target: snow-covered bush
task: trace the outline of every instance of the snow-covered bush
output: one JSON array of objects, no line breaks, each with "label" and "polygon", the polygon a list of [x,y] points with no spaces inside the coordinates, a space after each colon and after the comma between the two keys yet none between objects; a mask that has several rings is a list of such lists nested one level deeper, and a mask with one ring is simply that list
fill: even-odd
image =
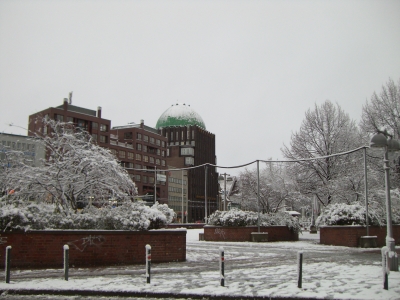
[{"label": "snow-covered bush", "polygon": [[168,224],[172,221],[174,214],[173,210],[166,205],[155,204],[152,208],[139,203],[128,202],[114,208],[110,206],[106,206],[99,209],[92,206],[87,207],[79,213],[71,211],[60,210],[56,205],[52,204],[38,203],[40,204],[15,202],[13,203],[3,204],[0,208],[0,231],[23,230],[64,229],[83,229],[112,230],[145,230],[161,228]]},{"label": "snow-covered bush", "polygon": [[[324,225],[366,225],[366,211],[365,207],[357,203],[349,205],[341,203],[337,203],[328,206],[317,219],[316,222],[317,226]],[[371,225],[382,225],[383,220],[380,213],[376,210],[369,211],[369,216],[368,223]]]},{"label": "snow-covered bush", "polygon": [[[256,212],[248,211],[244,211],[237,209],[232,209],[228,211],[217,211],[210,215],[208,219],[208,224],[218,226],[251,226],[258,225],[258,215]],[[301,232],[301,227],[299,222],[297,218],[291,216],[287,213],[283,212],[278,213],[260,214],[260,226],[287,226],[296,232]]]}]

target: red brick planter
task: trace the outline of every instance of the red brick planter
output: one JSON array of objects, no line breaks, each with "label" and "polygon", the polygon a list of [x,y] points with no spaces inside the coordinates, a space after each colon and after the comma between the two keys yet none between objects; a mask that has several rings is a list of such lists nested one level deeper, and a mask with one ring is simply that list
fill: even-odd
[{"label": "red brick planter", "polygon": [[[366,236],[366,226],[320,226],[320,244],[331,245],[343,246],[352,247],[359,247],[360,239],[361,236]],[[386,226],[382,227],[376,226],[369,226],[369,236],[377,236],[377,246],[381,247],[385,246],[386,242],[385,240],[387,231]],[[396,244],[396,245],[400,245],[400,225],[393,225],[393,234]]]},{"label": "red brick planter", "polygon": [[[224,241],[241,242],[252,241],[251,233],[259,231],[257,226],[235,227],[226,227],[205,225],[204,229],[204,237],[205,241]],[[268,232],[268,242],[281,241],[298,241],[299,235],[292,230],[291,230],[286,226],[271,226],[267,227],[260,227],[260,232]]]},{"label": "red brick planter", "polygon": [[56,230],[20,232],[4,232],[0,234],[0,267],[4,268],[5,258],[5,250],[7,246],[12,246],[11,259],[11,267],[26,268],[58,268],[63,266],[63,245],[69,245],[69,252],[70,266],[78,267],[89,266],[106,266],[145,263],[145,245],[149,244],[152,248],[152,262],[186,261],[186,229],[178,230],[126,231]]}]

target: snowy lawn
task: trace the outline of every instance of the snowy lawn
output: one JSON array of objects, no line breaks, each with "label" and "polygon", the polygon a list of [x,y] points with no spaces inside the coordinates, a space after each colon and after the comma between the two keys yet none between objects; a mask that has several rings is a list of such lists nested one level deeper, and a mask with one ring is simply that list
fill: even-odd
[{"label": "snowy lawn", "polygon": [[[88,269],[70,268],[70,281],[63,281],[63,270],[28,270],[12,271],[10,284],[0,283],[0,290],[39,290],[110,291],[126,293],[169,293],[188,297],[196,295],[216,296],[283,297],[295,297],[313,299],[400,299],[400,272],[391,272],[389,276],[389,291],[383,289],[380,256],[380,249],[362,249],[322,245],[318,244],[319,235],[302,234],[299,242],[253,243],[245,242],[241,243],[207,242],[197,240],[202,229],[188,230],[187,241],[187,261],[182,263],[152,264],[152,284],[146,284],[144,265],[136,265],[119,267]],[[218,249],[222,246],[225,251],[225,287],[220,286],[219,280]],[[296,259],[298,250],[303,252],[303,288],[297,288],[297,270]]]}]

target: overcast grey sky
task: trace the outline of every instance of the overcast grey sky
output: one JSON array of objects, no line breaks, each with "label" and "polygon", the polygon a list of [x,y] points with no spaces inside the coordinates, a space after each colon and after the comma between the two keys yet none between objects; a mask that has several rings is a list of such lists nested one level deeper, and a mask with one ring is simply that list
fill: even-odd
[{"label": "overcast grey sky", "polygon": [[363,104],[391,78],[397,83],[400,77],[400,1],[148,1],[36,1],[0,0],[0,132],[26,134],[24,130],[7,126],[11,122],[26,128],[29,115],[49,107],[60,105],[69,92],[73,90],[73,104],[95,110],[99,106],[103,107],[102,117],[112,120],[113,126],[144,120],[146,125],[155,126],[159,116],[170,106],[178,101],[188,104],[201,115],[209,131],[216,134],[217,163],[224,166],[238,165],[258,159],[282,158],[280,147],[290,142],[291,133],[298,130],[307,110],[328,99],[339,104],[354,119],[359,121]]}]

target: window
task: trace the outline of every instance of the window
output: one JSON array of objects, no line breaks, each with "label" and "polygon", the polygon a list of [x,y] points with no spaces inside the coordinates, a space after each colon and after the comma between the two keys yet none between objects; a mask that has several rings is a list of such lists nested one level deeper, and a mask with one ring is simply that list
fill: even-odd
[{"label": "window", "polygon": [[187,139],[190,139],[190,130],[188,128],[187,133]]},{"label": "window", "polygon": [[164,158],[165,156],[165,152],[166,151],[162,150],[161,154]]},{"label": "window", "polygon": [[181,134],[181,140],[184,140],[184,131],[182,129]]},{"label": "window", "polygon": [[194,155],[194,149],[192,148],[181,148],[181,155]]},{"label": "window", "polygon": [[179,140],[179,133],[180,132],[176,131],[176,140]]},{"label": "window", "polygon": [[119,153],[119,157],[121,158],[125,158],[125,151],[121,151],[120,149]]},{"label": "window", "polygon": [[117,151],[115,149],[111,149],[111,153],[115,156],[117,155]]},{"label": "window", "polygon": [[143,145],[143,152],[147,152],[148,150],[147,146],[145,145]]},{"label": "window", "polygon": [[142,145],[140,144],[136,144],[136,147],[138,151],[141,151],[142,149]]},{"label": "window", "polygon": [[136,153],[136,160],[141,161],[141,154]]},{"label": "window", "polygon": [[154,157],[150,157],[150,160],[149,160],[151,164],[154,164]]},{"label": "window", "polygon": [[165,147],[165,142],[163,140],[161,143],[162,148],[163,147]]},{"label": "window", "polygon": [[135,176],[135,181],[140,182],[141,180],[141,175],[137,174]]},{"label": "window", "polygon": [[148,182],[150,183],[154,183],[154,177],[148,177]]},{"label": "window", "polygon": [[142,169],[142,166],[139,164],[135,164],[135,169]]},{"label": "window", "polygon": [[185,157],[185,165],[194,165],[194,158],[192,157]]},{"label": "window", "polygon": [[47,134],[47,127],[48,126],[44,125],[43,130],[43,134]]},{"label": "window", "polygon": [[160,140],[158,139],[156,139],[156,145],[160,146]]},{"label": "window", "polygon": [[161,160],[161,165],[163,166],[167,165],[166,164],[165,160]]},{"label": "window", "polygon": [[156,165],[160,165],[160,159],[157,158],[156,161]]},{"label": "window", "polygon": [[[69,123],[73,123],[73,117],[67,117],[67,122]],[[96,122],[96,124],[97,124],[97,123]]]},{"label": "window", "polygon": [[107,143],[108,141],[108,137],[103,135],[100,135],[100,142],[103,143]]},{"label": "window", "polygon": [[105,132],[107,132],[107,125],[104,124],[100,124],[100,131]]},{"label": "window", "polygon": [[150,137],[150,143],[153,144],[155,143],[155,139],[152,137]]},{"label": "window", "polygon": [[193,139],[191,142],[192,147],[193,146],[195,146],[195,141]]},{"label": "window", "polygon": [[169,149],[167,149],[167,156],[169,156]]},{"label": "window", "polygon": [[92,140],[96,142],[97,142],[98,138],[98,135],[96,134],[92,134]]},{"label": "window", "polygon": [[131,168],[129,169],[133,168],[133,163],[129,162],[125,162],[125,168]]},{"label": "window", "polygon": [[22,149],[23,151],[26,150],[26,144],[24,143],[22,143]]},{"label": "window", "polygon": [[173,141],[173,132],[171,132],[171,141]]},{"label": "window", "polygon": [[148,181],[148,177],[147,176],[143,176],[143,183],[147,183]]},{"label": "window", "polygon": [[128,159],[132,159],[133,161],[134,157],[134,154],[132,152],[128,152]]},{"label": "window", "polygon": [[141,133],[137,133],[136,138],[136,139],[141,140],[142,140],[142,136]]},{"label": "window", "polygon": [[17,142],[17,150],[20,150],[21,148],[21,143],[19,142]]},{"label": "window", "polygon": [[161,154],[161,150],[159,149],[156,150],[157,155],[160,155]]},{"label": "window", "polygon": [[98,130],[98,123],[96,122],[92,122],[92,129],[97,130]]},{"label": "window", "polygon": [[133,135],[133,133],[131,132],[125,132],[124,135],[124,139],[132,139]]},{"label": "window", "polygon": [[147,142],[148,142],[148,138],[150,138],[146,135],[144,135],[143,138],[144,141]]},{"label": "window", "polygon": [[143,157],[143,161],[146,162],[148,162],[149,159],[147,155],[144,155]]},{"label": "window", "polygon": [[62,115],[55,114],[55,119],[54,117],[55,121],[59,122],[63,122],[64,120],[64,116]]}]

